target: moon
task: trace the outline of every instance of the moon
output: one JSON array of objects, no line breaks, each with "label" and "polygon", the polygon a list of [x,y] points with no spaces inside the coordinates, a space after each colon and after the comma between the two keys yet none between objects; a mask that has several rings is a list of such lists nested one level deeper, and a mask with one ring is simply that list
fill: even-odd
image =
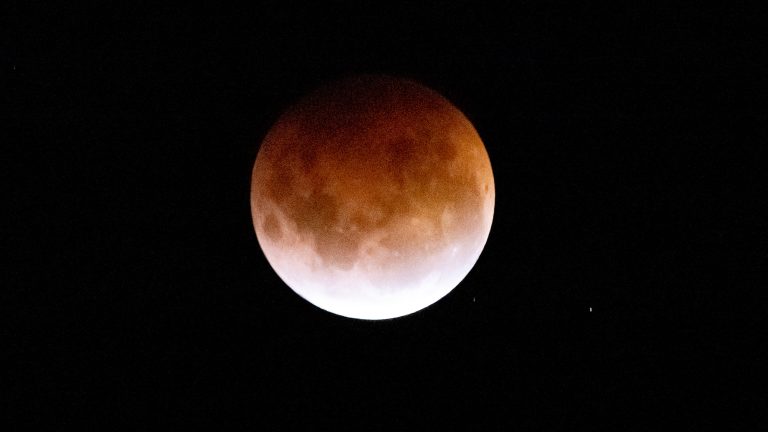
[{"label": "moon", "polygon": [[252,170],[250,199],[253,224],[260,247],[273,270],[296,293],[319,308],[346,317],[372,320],[393,318],[411,314],[433,304],[454,289],[474,267],[490,234],[495,202],[495,185],[489,157],[481,138],[469,120],[442,95],[412,80],[387,76],[363,75],[336,81],[310,93],[282,114],[264,137]]}]

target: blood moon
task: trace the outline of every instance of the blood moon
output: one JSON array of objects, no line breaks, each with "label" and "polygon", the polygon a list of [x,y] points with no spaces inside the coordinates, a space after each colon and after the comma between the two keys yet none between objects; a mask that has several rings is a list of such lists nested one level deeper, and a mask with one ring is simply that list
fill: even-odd
[{"label": "blood moon", "polygon": [[270,265],[284,282],[299,295],[320,308],[342,316],[363,319],[384,319],[407,315],[433,304],[460,283],[477,261],[489,235],[494,210],[495,188],[489,157],[479,135],[465,116],[439,93],[410,80],[384,76],[358,76],[327,85],[311,93],[284,113],[265,136],[252,171],[251,198],[252,218],[258,241]]}]

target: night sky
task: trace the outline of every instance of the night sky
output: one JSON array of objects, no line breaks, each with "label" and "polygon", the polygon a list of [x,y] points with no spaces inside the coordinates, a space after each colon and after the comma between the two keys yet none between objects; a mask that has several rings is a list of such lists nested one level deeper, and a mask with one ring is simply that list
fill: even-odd
[{"label": "night sky", "polygon": [[[309,6],[284,2],[255,2],[245,10],[183,9],[173,6],[112,5],[79,10],[64,2],[6,18],[3,68],[16,102],[8,123],[19,136],[11,202],[9,284],[2,301],[3,314],[12,319],[4,352],[13,362],[3,389],[4,417],[19,428],[81,421],[97,426],[161,427],[301,425],[312,429],[344,424],[363,430],[403,430],[440,420],[527,430],[571,430],[580,426],[643,431],[649,422],[686,428],[709,423],[726,411],[732,425],[745,426],[747,417],[765,409],[765,392],[756,393],[754,374],[765,365],[753,355],[753,339],[763,323],[765,274],[768,263],[768,225],[759,212],[768,193],[758,176],[765,167],[765,113],[754,109],[767,68],[756,60],[757,41],[748,31],[760,21],[747,10],[596,8],[577,2],[525,2],[494,8],[448,2],[436,6],[358,5]],[[496,182],[495,218],[487,246],[473,270],[452,293],[427,309],[403,318],[373,322],[343,318],[318,309],[291,291],[267,264],[252,228],[249,197],[251,171],[262,137],[286,107],[321,84],[358,73],[382,73],[414,79],[442,93],[472,121],[488,149]]]}]

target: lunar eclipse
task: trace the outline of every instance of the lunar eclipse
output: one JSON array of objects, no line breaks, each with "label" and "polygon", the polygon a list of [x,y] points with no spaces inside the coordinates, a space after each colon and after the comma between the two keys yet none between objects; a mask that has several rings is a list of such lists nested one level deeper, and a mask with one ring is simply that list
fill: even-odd
[{"label": "lunar eclipse", "polygon": [[266,134],[253,167],[250,198],[253,223],[258,241],[267,259],[279,277],[300,296],[320,308],[342,316],[363,319],[389,319],[419,311],[445,296],[464,279],[478,259],[490,233],[495,201],[495,187],[490,161],[482,140],[469,120],[442,95],[412,80],[391,77],[367,75],[341,80],[316,90],[288,109]]}]

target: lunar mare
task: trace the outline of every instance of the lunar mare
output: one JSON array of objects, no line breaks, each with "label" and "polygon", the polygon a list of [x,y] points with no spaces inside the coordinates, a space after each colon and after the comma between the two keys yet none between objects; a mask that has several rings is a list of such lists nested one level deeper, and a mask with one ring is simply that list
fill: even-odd
[{"label": "lunar mare", "polygon": [[413,81],[383,76],[361,76],[337,82],[315,91],[285,112],[265,136],[253,167],[251,189],[252,218],[258,241],[270,265],[288,286],[312,304],[335,314],[362,319],[385,319],[406,315],[427,307],[449,293],[467,275],[479,257],[489,234],[494,211],[495,189],[489,158],[481,139],[467,118],[441,95]]}]

